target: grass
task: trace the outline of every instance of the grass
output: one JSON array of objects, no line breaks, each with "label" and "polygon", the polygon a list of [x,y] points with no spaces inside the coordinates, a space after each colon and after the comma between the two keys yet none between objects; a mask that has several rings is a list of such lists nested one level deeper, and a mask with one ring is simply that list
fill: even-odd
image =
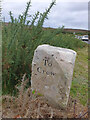
[{"label": "grass", "polygon": [[86,105],[87,105],[88,95],[88,46],[82,48],[81,49],[79,48],[76,50],[77,54],[75,65],[74,71],[72,84],[70,93],[72,97],[77,99],[80,100],[81,104]]}]

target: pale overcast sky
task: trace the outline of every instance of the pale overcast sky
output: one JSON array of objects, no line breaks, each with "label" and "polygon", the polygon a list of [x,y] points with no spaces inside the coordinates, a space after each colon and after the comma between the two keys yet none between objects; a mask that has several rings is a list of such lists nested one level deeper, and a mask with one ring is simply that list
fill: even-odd
[{"label": "pale overcast sky", "polygon": [[[45,27],[50,27],[57,28],[62,26],[63,25],[67,28],[85,29],[88,29],[88,1],[90,0],[57,0],[56,3],[56,5],[52,8],[50,13],[48,17],[49,19],[45,21],[44,26]],[[25,9],[26,3],[30,0],[3,0],[2,5],[2,16],[5,17],[5,21],[7,22],[10,21],[9,14],[8,16],[9,11],[13,11],[12,12],[14,16],[14,17],[18,17],[18,15],[22,13]],[[44,12],[47,7],[48,9],[49,4],[53,1],[51,0],[31,0],[31,3],[32,7],[31,7],[29,12],[30,14],[34,14],[37,11]]]}]

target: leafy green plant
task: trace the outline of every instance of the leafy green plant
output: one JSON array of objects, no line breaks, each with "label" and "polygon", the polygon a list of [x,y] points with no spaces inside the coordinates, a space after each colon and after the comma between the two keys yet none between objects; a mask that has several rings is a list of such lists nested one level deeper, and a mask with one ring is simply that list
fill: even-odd
[{"label": "leafy green plant", "polygon": [[35,94],[35,90],[34,91],[33,89],[32,94]]}]

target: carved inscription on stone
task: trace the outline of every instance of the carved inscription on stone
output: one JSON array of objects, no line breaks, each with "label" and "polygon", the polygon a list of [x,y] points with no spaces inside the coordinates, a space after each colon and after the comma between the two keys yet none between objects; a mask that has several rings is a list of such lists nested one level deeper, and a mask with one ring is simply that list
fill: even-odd
[{"label": "carved inscription on stone", "polygon": [[[57,73],[52,72],[54,71],[49,71],[45,70],[41,67],[37,67],[37,72],[42,73],[40,74],[53,75],[53,76]],[[53,67],[52,62],[48,60],[50,59],[46,57],[43,59],[43,66],[48,67]]]}]

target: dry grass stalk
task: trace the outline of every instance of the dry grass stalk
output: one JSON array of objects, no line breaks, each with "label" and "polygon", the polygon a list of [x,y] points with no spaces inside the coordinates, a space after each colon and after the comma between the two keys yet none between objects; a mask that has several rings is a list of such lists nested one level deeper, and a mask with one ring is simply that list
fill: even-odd
[{"label": "dry grass stalk", "polygon": [[54,115],[53,110],[51,107],[51,114],[50,118],[53,118]]},{"label": "dry grass stalk", "polygon": [[[37,96],[36,94],[32,94],[32,92],[31,88],[29,88],[26,90],[25,91],[25,87],[28,81],[28,78],[26,81],[25,78],[26,74],[24,74],[24,77],[23,75],[21,86],[19,87],[16,86],[19,91],[18,96],[19,97],[7,96],[3,96],[3,118],[39,118],[37,119],[42,118],[68,118],[66,117],[71,118],[75,117],[73,115],[73,110],[74,110],[73,108],[72,99],[69,100],[68,109],[64,111],[62,110],[58,110],[54,108],[49,105],[48,104],[45,100],[43,96]],[[82,110],[82,109],[86,111],[87,109],[87,108],[82,106],[83,105],[77,104],[76,108],[77,107],[79,108],[81,107],[81,109],[75,109],[79,111],[76,111],[76,114],[79,114]]]}]

